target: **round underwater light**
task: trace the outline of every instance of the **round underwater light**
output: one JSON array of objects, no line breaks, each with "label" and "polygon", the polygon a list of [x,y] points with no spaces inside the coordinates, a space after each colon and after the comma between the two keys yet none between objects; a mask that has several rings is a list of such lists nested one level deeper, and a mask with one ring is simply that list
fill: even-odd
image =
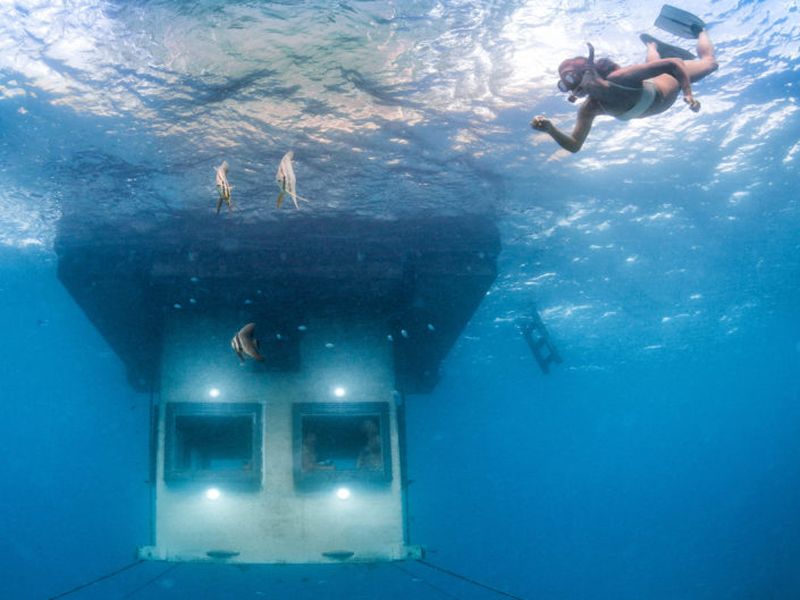
[{"label": "round underwater light", "polygon": [[346,500],[350,498],[351,496],[351,492],[348,488],[344,487],[341,487],[336,490],[336,496],[341,500]]},{"label": "round underwater light", "polygon": [[221,495],[221,493],[219,489],[215,488],[209,488],[205,493],[206,498],[210,500],[217,500]]},{"label": "round underwater light", "polygon": [[220,390],[217,388],[213,388],[209,389],[208,394],[211,398],[216,398],[220,396]]},{"label": "round underwater light", "polygon": [[336,397],[341,398],[345,396],[346,394],[346,389],[343,387],[339,386],[334,388],[333,392]]}]

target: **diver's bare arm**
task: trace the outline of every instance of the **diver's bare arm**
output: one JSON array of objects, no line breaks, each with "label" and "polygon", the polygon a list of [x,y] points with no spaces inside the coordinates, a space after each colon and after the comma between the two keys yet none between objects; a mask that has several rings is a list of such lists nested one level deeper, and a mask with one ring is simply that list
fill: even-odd
[{"label": "diver's bare arm", "polygon": [[558,129],[550,120],[540,116],[535,117],[530,125],[535,129],[546,132],[563,148],[574,153],[578,152],[582,146],[591,129],[592,123],[597,113],[592,106],[592,101],[589,100],[580,106],[575,126],[570,136]]}]

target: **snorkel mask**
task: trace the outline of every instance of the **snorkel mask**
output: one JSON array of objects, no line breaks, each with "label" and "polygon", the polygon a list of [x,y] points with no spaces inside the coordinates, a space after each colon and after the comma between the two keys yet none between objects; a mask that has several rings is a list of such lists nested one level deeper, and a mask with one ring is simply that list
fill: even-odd
[{"label": "snorkel mask", "polygon": [[[573,103],[577,101],[578,97],[575,93],[581,88],[586,77],[594,77],[596,73],[594,62],[594,49],[593,44],[586,42],[589,50],[589,55],[587,59],[582,59],[586,62],[584,66],[564,70],[564,73],[560,72],[560,78],[557,84],[558,89],[563,92],[572,92],[568,98],[568,101]],[[580,59],[571,59],[575,61]]]}]

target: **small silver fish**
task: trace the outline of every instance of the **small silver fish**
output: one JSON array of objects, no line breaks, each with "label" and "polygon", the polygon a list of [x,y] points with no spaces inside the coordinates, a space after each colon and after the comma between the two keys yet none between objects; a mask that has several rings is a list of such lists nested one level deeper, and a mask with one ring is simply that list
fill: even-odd
[{"label": "small silver fish", "polygon": [[238,331],[231,341],[231,346],[234,351],[242,362],[244,362],[246,355],[258,361],[262,361],[265,359],[260,354],[259,342],[254,335],[255,323],[248,323]]},{"label": "small silver fish", "polygon": [[232,210],[231,190],[232,188],[227,179],[227,175],[229,168],[227,161],[223,161],[221,165],[215,168],[216,178],[216,185],[219,195],[216,207],[217,215],[220,211],[223,201],[227,203],[229,210]]}]

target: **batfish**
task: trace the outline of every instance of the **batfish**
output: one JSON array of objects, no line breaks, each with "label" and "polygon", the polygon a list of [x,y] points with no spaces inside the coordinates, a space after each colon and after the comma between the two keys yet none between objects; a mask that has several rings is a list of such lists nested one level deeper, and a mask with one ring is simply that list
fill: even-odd
[{"label": "batfish", "polygon": [[260,361],[264,360],[259,351],[259,343],[254,335],[255,323],[248,323],[238,331],[231,341],[231,346],[241,361],[244,361],[246,356],[254,359]]},{"label": "batfish", "polygon": [[216,178],[216,185],[219,195],[216,207],[217,215],[220,211],[223,201],[227,203],[229,210],[232,210],[231,191],[231,186],[228,181],[227,176],[229,168],[227,161],[223,161],[221,165],[215,168]]},{"label": "batfish", "polygon": [[298,200],[309,201],[296,193],[296,178],[294,172],[292,163],[293,155],[293,151],[288,151],[283,157],[279,165],[276,175],[276,182],[281,190],[277,199],[277,207],[280,208],[284,198],[284,194],[288,194],[291,197],[296,208],[299,208]]}]

